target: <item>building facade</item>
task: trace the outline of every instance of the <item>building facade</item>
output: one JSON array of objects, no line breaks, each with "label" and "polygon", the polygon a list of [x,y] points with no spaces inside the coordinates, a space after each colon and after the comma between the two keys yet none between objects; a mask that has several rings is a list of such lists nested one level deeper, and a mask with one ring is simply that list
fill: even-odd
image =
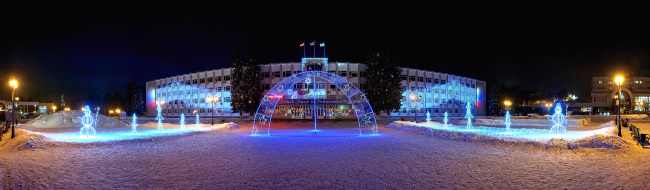
[{"label": "building facade", "polygon": [[[154,116],[158,113],[155,108],[157,101],[164,101],[162,115],[167,116],[193,115],[210,116],[214,113],[215,117],[240,116],[231,110],[231,78],[232,68],[218,69],[169,77],[146,82],[146,97],[147,116]],[[446,111],[451,116],[463,116],[465,112],[465,105],[469,102],[472,106],[472,114],[477,115],[486,115],[485,93],[486,85],[484,81],[438,72],[407,68],[402,68],[402,87],[403,91],[402,106],[389,115],[393,116],[413,117],[416,113],[423,118],[428,111],[433,117],[442,116]],[[324,81],[304,81],[294,85],[294,91],[277,105],[274,118],[299,119],[311,119],[313,102],[306,101],[314,98],[328,101],[319,101],[316,110],[318,118],[356,118],[349,102],[344,94],[336,86]],[[261,81],[262,97],[274,86],[284,79],[302,71],[315,70],[334,73],[346,79],[363,91],[366,87],[365,73],[366,65],[358,63],[328,62],[328,58],[303,58],[301,62],[261,64]],[[206,97],[215,95],[219,97],[212,110],[212,104],[206,101]],[[410,94],[423,97],[417,104],[409,99]]]},{"label": "building facade", "polygon": [[[620,85],[621,97],[621,113],[648,112],[648,104],[650,101],[650,77],[628,77],[623,79],[623,84]],[[591,102],[592,107],[590,111],[595,114],[617,114],[617,108],[616,101],[619,96],[619,86],[614,81],[614,77],[592,77],[592,89],[591,93],[592,103]]]}]

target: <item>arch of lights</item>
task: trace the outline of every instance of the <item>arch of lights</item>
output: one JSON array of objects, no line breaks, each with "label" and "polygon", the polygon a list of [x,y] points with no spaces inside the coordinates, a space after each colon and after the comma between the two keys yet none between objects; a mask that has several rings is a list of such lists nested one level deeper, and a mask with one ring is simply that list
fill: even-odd
[{"label": "arch of lights", "polygon": [[305,71],[293,75],[283,80],[272,88],[263,98],[255,114],[252,130],[252,135],[258,135],[260,131],[266,129],[267,131],[267,135],[270,135],[270,130],[271,120],[276,106],[281,98],[278,98],[293,92],[292,87],[297,83],[303,80],[315,78],[319,78],[325,80],[339,88],[347,97],[349,99],[357,117],[359,125],[359,135],[368,135],[377,134],[378,131],[374,113],[364,94],[355,86],[344,78],[332,73],[320,71]]}]

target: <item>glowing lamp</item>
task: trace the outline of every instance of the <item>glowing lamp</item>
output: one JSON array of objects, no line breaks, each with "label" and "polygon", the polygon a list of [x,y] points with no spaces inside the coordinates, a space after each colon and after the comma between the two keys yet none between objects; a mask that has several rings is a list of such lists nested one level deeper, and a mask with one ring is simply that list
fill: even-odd
[{"label": "glowing lamp", "polygon": [[57,107],[55,106],[52,107],[53,111],[55,111]]},{"label": "glowing lamp", "polygon": [[13,88],[17,88],[18,84],[16,80],[11,80],[10,82],[10,86]]},{"label": "glowing lamp", "polygon": [[121,110],[120,109],[116,109],[115,113],[116,112],[117,113],[121,113]]},{"label": "glowing lamp", "polygon": [[617,85],[621,85],[623,81],[623,77],[619,76],[618,76],[616,77],[615,78],[615,83],[617,83]]}]

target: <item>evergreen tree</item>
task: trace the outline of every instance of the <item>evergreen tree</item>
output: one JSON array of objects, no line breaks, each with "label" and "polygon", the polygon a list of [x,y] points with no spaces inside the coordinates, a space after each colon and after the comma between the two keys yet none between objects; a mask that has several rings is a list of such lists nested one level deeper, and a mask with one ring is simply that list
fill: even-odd
[{"label": "evergreen tree", "polygon": [[242,112],[246,111],[245,108],[245,104],[248,100],[248,96],[246,87],[247,87],[246,83],[247,81],[244,69],[246,64],[241,60],[241,55],[239,49],[236,49],[233,57],[232,68],[231,81],[230,79],[231,87],[231,101],[232,111],[240,113],[240,117]]},{"label": "evergreen tree", "polygon": [[246,85],[247,95],[248,101],[245,102],[245,111],[249,113],[252,117],[259,105],[261,97],[261,83],[260,81],[261,77],[260,66],[259,64],[252,55],[250,55],[247,63],[247,67],[245,71],[246,80],[245,85]]},{"label": "evergreen tree", "polygon": [[368,56],[367,66],[365,78],[366,78],[365,91],[366,96],[374,111],[378,114],[382,111],[389,113],[393,110],[397,110],[401,105],[400,99],[402,98],[401,80],[400,76],[401,76],[402,69],[399,67],[398,62],[393,54],[387,51],[382,53],[372,51]]},{"label": "evergreen tree", "polygon": [[501,109],[502,89],[500,85],[498,83],[493,73],[492,80],[492,81],[488,83],[487,87],[488,95],[487,99],[488,103],[488,111],[491,115],[496,116],[499,112]]}]

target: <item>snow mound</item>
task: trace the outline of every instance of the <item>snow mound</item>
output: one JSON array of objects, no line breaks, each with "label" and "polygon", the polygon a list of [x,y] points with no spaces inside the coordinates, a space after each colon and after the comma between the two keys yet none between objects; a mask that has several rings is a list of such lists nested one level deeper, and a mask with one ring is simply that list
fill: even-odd
[{"label": "snow mound", "polygon": [[[81,117],[84,117],[83,111],[77,110],[73,110],[69,111],[61,111],[49,114],[46,114],[39,116],[31,121],[27,122],[26,125],[41,128],[46,128],[69,127],[81,127]],[[94,127],[129,127],[129,124],[121,120],[105,116],[100,114],[95,118],[95,114],[92,112],[93,119],[99,119]]]},{"label": "snow mound", "polygon": [[[615,133],[615,128],[612,123],[607,123],[603,125],[601,129],[593,132],[584,132],[585,136],[577,139],[561,139],[545,136],[528,139],[513,135],[512,136],[497,132],[484,132],[487,130],[497,130],[493,128],[487,129],[489,127],[476,127],[476,132],[464,131],[460,128],[465,126],[459,126],[451,127],[444,129],[441,124],[434,122],[430,122],[423,124],[415,124],[410,122],[394,121],[385,127],[403,131],[411,131],[426,135],[440,137],[440,138],[470,142],[484,142],[494,144],[504,144],[527,145],[544,149],[569,149],[588,148],[623,149],[631,147],[630,143],[618,137],[604,134],[611,134]],[[548,134],[548,130],[532,129],[512,129],[520,131],[514,133],[533,136],[540,132]]]},{"label": "snow mound", "polygon": [[231,130],[232,129],[237,129],[242,128],[237,124],[236,124],[233,122],[228,122],[230,123],[225,123],[221,125],[225,127],[226,127]]}]

